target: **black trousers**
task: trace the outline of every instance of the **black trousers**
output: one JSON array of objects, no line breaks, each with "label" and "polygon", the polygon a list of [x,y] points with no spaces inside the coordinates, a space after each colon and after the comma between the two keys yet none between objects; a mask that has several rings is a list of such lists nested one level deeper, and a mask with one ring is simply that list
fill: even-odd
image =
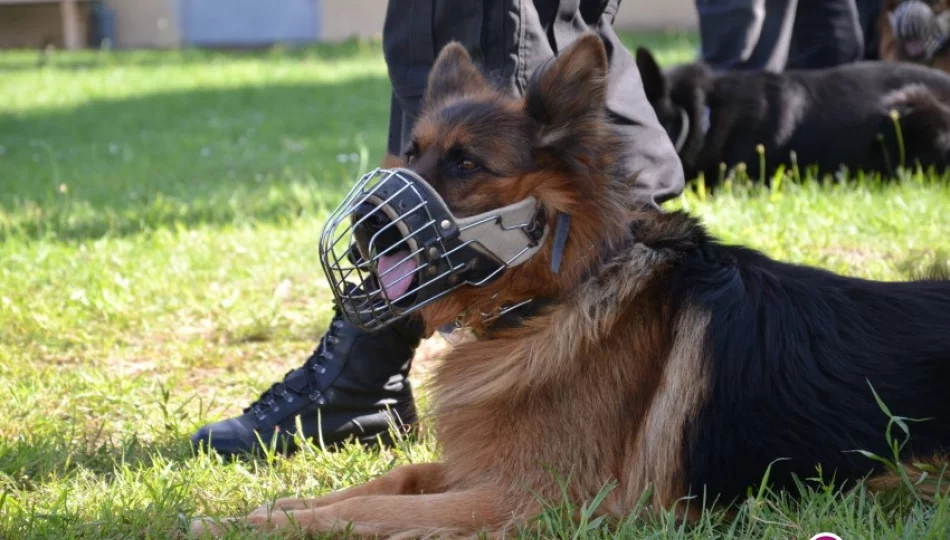
[{"label": "black trousers", "polygon": [[873,22],[866,20],[878,12],[880,0],[696,0],[700,26],[703,60],[714,68],[719,70],[738,69],[781,71],[785,69],[818,69],[861,60],[866,56],[865,29],[874,27]]},{"label": "black trousers", "polygon": [[587,30],[598,33],[606,44],[610,63],[607,98],[608,111],[616,128],[626,142],[625,168],[634,197],[655,206],[680,194],[684,184],[682,166],[672,144],[646,98],[634,58],[619,40],[611,26],[621,0],[389,0],[383,34],[384,53],[392,86],[392,99],[388,148],[390,153],[399,154],[404,150],[419,112],[429,71],[443,46],[453,40],[461,42],[474,58],[497,82],[517,95],[522,95],[532,72]]},{"label": "black trousers", "polygon": [[856,0],[856,2],[864,38],[865,51],[864,55],[864,59],[873,61],[880,60],[880,30],[878,26],[880,16],[883,10],[883,0]]}]

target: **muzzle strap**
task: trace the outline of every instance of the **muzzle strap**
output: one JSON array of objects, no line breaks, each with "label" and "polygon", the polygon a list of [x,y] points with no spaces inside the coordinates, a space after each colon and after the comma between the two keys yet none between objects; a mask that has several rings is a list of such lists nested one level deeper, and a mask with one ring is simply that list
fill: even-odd
[{"label": "muzzle strap", "polygon": [[[515,267],[526,261],[540,249],[545,232],[543,209],[532,196],[506,207],[481,214],[457,220],[460,239],[465,242],[471,242],[479,249],[503,262],[506,267]],[[513,234],[520,231],[524,236],[513,242]]]}]

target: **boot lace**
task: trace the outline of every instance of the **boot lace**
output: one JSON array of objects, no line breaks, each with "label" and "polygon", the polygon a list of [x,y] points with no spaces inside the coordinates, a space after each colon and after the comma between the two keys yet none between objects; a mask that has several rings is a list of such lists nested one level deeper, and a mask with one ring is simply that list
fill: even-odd
[{"label": "boot lace", "polygon": [[[345,325],[337,314],[326,333],[303,365],[286,373],[282,381],[275,383],[256,400],[243,411],[251,411],[259,420],[263,420],[268,412],[279,412],[282,404],[290,405],[299,399],[309,399],[321,405],[325,403],[325,398],[319,390],[320,386],[319,378],[326,372],[325,362],[333,358],[334,348],[340,340],[336,333]],[[302,370],[308,374],[308,385],[302,390],[295,390],[286,384],[288,377]]]}]

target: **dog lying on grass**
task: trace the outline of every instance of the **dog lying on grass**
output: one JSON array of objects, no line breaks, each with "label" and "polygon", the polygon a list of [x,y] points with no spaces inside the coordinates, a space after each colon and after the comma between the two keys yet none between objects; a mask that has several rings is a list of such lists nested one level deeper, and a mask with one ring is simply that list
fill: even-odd
[{"label": "dog lying on grass", "polygon": [[[526,523],[540,511],[539,499],[588,502],[610,482],[616,483],[597,511],[620,519],[636,509],[644,491],[652,487],[652,508],[678,507],[688,519],[700,509],[676,503],[691,495],[729,505],[768,475],[773,487],[784,488],[821,470],[841,486],[873,474],[878,486],[896,481],[881,465],[852,449],[889,455],[884,435],[888,420],[875,395],[896,415],[931,418],[913,426],[914,437],[903,458],[927,458],[950,449],[950,282],[942,280],[888,283],[844,277],[822,270],[779,262],[744,247],[722,245],[687,213],[630,208],[625,180],[614,171],[620,150],[605,113],[606,53],[596,35],[582,36],[534,79],[522,100],[493,88],[458,43],[443,49],[431,73],[424,112],[401,164],[433,187],[457,216],[474,215],[533,197],[552,224],[560,213],[572,218],[559,272],[551,271],[554,236],[549,234],[537,254],[487,285],[460,288],[419,310],[430,333],[459,317],[481,337],[449,350],[434,374],[432,415],[442,450],[442,461],[401,466],[375,480],[314,499],[283,499],[234,521],[269,530],[298,527],[306,534],[348,529],[358,536],[498,536]],[[530,303],[504,326],[485,322],[481,314],[526,301]],[[197,520],[191,531],[220,534],[228,529],[221,521]],[[556,479],[571,479],[565,492]]]},{"label": "dog lying on grass", "polygon": [[744,165],[753,180],[773,173],[778,166],[793,166],[792,153],[800,167],[817,166],[819,174],[836,172],[843,166],[853,172],[860,170],[892,175],[899,165],[946,168],[950,161],[950,75],[925,67],[903,63],[865,62],[821,70],[793,70],[782,73],[760,72],[714,72],[702,63],[685,64],[662,72],[649,50],[640,47],[635,54],[647,97],[675,145],[689,179],[702,173],[707,186],[718,185],[724,169]]}]

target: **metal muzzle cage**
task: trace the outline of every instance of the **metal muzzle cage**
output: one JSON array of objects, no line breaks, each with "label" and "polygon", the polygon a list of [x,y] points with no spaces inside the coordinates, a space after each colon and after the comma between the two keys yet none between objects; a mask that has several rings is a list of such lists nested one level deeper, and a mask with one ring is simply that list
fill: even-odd
[{"label": "metal muzzle cage", "polygon": [[377,169],[363,176],[328,219],[320,239],[320,259],[335,298],[348,320],[367,330],[379,329],[445,296],[463,285],[480,286],[496,280],[506,269],[524,262],[541,248],[547,229],[542,207],[532,198],[476,216],[456,218],[436,191],[418,175],[406,169]]},{"label": "metal muzzle cage", "polygon": [[[941,51],[945,48],[950,40],[950,11],[944,11],[938,14],[934,12],[930,4],[921,0],[904,0],[888,15],[892,31],[904,48],[904,54],[930,62]],[[914,50],[907,50],[911,46],[915,47]]]}]

